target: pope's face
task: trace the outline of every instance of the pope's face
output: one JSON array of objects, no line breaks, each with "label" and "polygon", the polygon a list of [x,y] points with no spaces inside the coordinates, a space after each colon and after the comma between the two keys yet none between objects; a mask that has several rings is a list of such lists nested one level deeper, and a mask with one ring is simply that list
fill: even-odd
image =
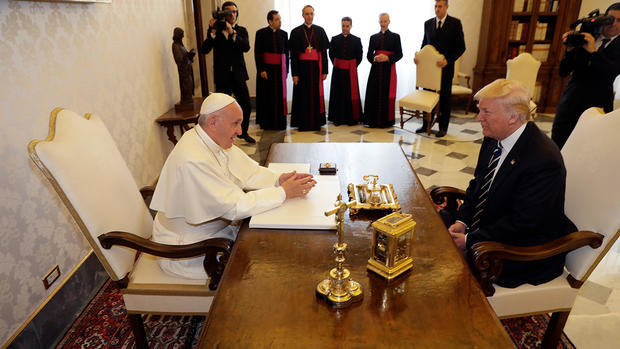
[{"label": "pope's face", "polygon": [[227,149],[231,148],[237,135],[241,135],[242,133],[241,124],[243,120],[243,115],[242,110],[237,102],[234,102],[223,108],[213,120],[209,120],[209,125],[212,129],[213,140],[223,149]]},{"label": "pope's face", "polygon": [[390,23],[389,15],[385,14],[380,17],[379,22],[382,32],[388,30],[388,27]]},{"label": "pope's face", "polygon": [[345,35],[349,35],[350,33],[351,27],[352,25],[350,21],[342,21],[342,34]]},{"label": "pope's face", "polygon": [[274,29],[280,29],[281,25],[281,16],[278,14],[274,14],[273,17],[273,19],[268,21],[270,27]]},{"label": "pope's face", "polygon": [[314,22],[313,21],[314,11],[312,7],[305,7],[302,12],[302,15],[304,19],[305,24],[310,25]]},{"label": "pope's face", "polygon": [[606,37],[610,38],[620,34],[620,11],[618,10],[609,10],[608,15],[612,16],[615,18],[614,23],[609,25],[603,26],[603,33]]}]

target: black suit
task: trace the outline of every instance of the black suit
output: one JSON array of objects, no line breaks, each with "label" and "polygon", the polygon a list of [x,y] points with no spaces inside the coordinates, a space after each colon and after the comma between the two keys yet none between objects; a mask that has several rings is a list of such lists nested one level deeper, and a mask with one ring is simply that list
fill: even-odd
[{"label": "black suit", "polygon": [[215,87],[217,92],[225,93],[230,95],[234,95],[236,99],[243,111],[243,115],[242,130],[244,135],[247,134],[251,110],[251,106],[249,92],[246,83],[248,79],[248,75],[243,55],[244,52],[248,52],[250,48],[247,29],[236,24],[232,27],[236,33],[236,37],[233,35],[226,36],[223,32],[216,32],[215,39],[211,35],[211,31],[214,27],[209,27],[206,40],[202,43],[201,52],[207,55],[213,48],[214,54],[213,63]]},{"label": "black suit", "polygon": [[447,65],[442,70],[442,74],[440,98],[440,103],[439,126],[440,130],[447,131],[451,112],[451,101],[452,81],[454,74],[454,62],[465,52],[465,46],[464,35],[461,22],[458,18],[446,15],[442,24],[441,28],[437,28],[437,18],[428,19],[424,24],[424,36],[422,46],[428,45],[432,45],[444,56],[447,61]]},{"label": "black suit", "polygon": [[[480,217],[479,230],[467,234],[466,244],[468,248],[479,241],[494,241],[519,246],[529,246],[545,243],[577,229],[564,214],[564,207],[566,172],[561,154],[558,148],[533,122],[529,122],[521,135],[503,161],[494,178]],[[538,284],[549,281],[562,273],[565,255],[563,254],[540,261],[530,262],[516,262],[504,261],[502,274],[497,282],[500,286],[515,287],[524,283]],[[469,184],[464,202],[457,213],[457,219],[469,226],[472,225],[478,198],[493,150],[497,144],[497,139],[485,138],[481,147],[474,177]]]},{"label": "black suit", "polygon": [[611,112],[613,108],[613,83],[616,77],[620,72],[620,39],[617,37],[604,48],[601,46],[597,52],[589,53],[581,47],[565,52],[559,67],[559,74],[564,77],[573,73],[558,103],[552,129],[552,138],[561,149],[577,123],[578,119],[585,110],[591,107],[598,107],[603,108],[605,112]]}]

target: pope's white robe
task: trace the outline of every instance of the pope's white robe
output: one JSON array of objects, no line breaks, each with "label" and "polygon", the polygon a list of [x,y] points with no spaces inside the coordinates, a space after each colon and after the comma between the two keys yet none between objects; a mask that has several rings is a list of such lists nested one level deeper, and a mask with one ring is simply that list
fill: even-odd
[{"label": "pope's white robe", "polygon": [[[221,237],[235,240],[240,220],[281,205],[287,196],[278,183],[280,174],[259,165],[235,145],[225,150],[220,147],[198,125],[183,135],[164,164],[150,207],[158,211],[153,226],[153,241],[168,244],[178,245],[194,243],[205,239]],[[203,279],[207,277],[202,264],[204,257],[183,259],[159,259],[159,264],[165,272],[186,278]]]}]

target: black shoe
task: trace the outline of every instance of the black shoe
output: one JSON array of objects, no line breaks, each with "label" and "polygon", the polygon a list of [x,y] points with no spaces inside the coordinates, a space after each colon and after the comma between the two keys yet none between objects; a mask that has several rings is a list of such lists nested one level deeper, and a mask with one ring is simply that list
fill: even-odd
[{"label": "black shoe", "polygon": [[440,130],[434,135],[438,138],[444,137],[447,133],[448,132],[444,130]]},{"label": "black shoe", "polygon": [[247,143],[254,144],[256,143],[255,139],[253,138],[248,134],[243,134],[239,136],[237,136],[237,137],[245,140]]},{"label": "black shoe", "polygon": [[424,125],[419,128],[415,130],[415,133],[426,133],[427,131],[427,129],[428,127]]}]

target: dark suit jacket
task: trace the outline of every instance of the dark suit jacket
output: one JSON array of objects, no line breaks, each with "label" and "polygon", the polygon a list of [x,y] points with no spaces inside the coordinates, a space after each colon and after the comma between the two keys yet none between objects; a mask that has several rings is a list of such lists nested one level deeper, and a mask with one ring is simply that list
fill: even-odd
[{"label": "dark suit jacket", "polygon": [[[479,226],[479,231],[467,233],[467,248],[480,241],[494,241],[519,246],[529,246],[545,243],[577,229],[564,214],[564,205],[566,173],[562,157],[558,148],[533,122],[529,122],[498,170],[491,186]],[[564,264],[564,254],[540,261],[532,262],[514,262],[504,261],[502,274],[497,282],[500,286],[515,287],[523,283],[540,284],[559,276],[562,272]],[[469,185],[464,202],[457,214],[457,218],[469,226],[472,222],[482,180],[488,169],[488,164],[498,140],[485,138],[481,148],[474,176]]]},{"label": "dark suit jacket", "polygon": [[236,38],[233,42],[233,36],[229,35],[227,40],[222,32],[217,32],[215,38],[212,38],[210,32],[212,28],[208,28],[207,37],[201,47],[202,54],[208,54],[213,48],[214,52],[214,81],[216,85],[221,84],[225,84],[228,77],[227,72],[232,71],[236,81],[245,81],[249,79],[243,55],[244,52],[248,52],[250,48],[247,29],[236,24],[232,28],[238,33]]},{"label": "dark suit jacket", "polygon": [[566,51],[560,63],[559,72],[560,76],[564,77],[573,73],[559,103],[564,104],[571,110],[575,110],[577,119],[586,108],[595,106],[603,108],[605,112],[611,112],[613,109],[613,102],[614,98],[613,89],[613,82],[620,72],[620,38],[616,37],[613,41],[608,44],[606,48],[601,49],[593,53],[589,53],[581,47]]},{"label": "dark suit jacket", "polygon": [[461,21],[457,18],[447,15],[441,29],[436,29],[436,17],[428,20],[424,23],[424,36],[422,44],[422,47],[429,44],[435,47],[439,53],[444,55],[448,63],[447,67],[453,72],[454,68],[454,62],[463,54],[466,49]]}]

